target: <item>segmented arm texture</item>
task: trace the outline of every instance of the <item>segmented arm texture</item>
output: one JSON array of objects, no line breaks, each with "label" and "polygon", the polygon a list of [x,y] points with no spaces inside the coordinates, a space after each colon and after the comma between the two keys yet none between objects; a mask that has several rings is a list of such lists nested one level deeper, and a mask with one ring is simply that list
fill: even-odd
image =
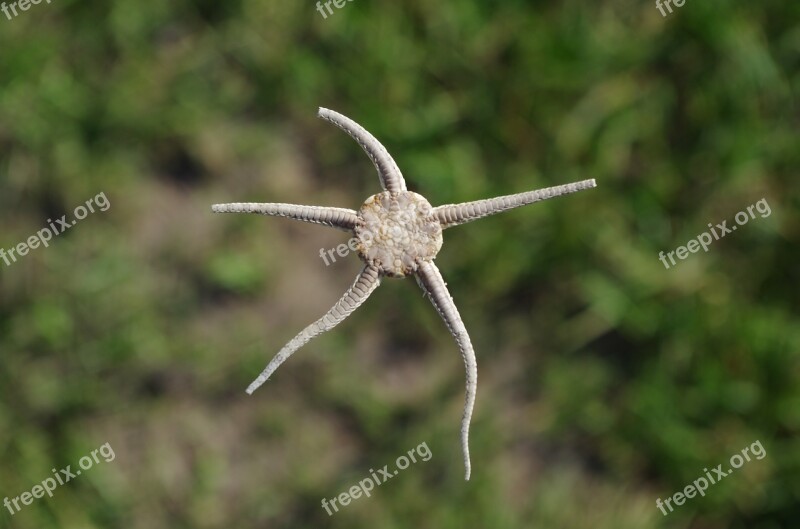
[{"label": "segmented arm texture", "polygon": [[424,261],[420,265],[417,275],[418,282],[440,315],[459,346],[466,367],[466,396],[461,428],[461,439],[466,481],[470,479],[471,469],[469,450],[469,430],[471,418],[476,397],[477,381],[477,366],[474,350],[470,339],[456,306],[436,265],[429,261]]},{"label": "segmented arm texture", "polygon": [[401,171],[391,156],[385,148],[374,136],[361,126],[346,116],[325,108],[319,108],[318,116],[323,119],[333,124],[355,139],[371,159],[377,170],[384,190],[392,192],[406,191],[406,185]]},{"label": "segmented arm texture", "polygon": [[377,269],[371,266],[366,266],[357,277],[354,283],[327,313],[321,318],[307,327],[282,348],[258,377],[247,389],[247,393],[251,394],[267,380],[277,368],[297,350],[315,337],[332,329],[356,310],[380,284],[381,277]]},{"label": "segmented arm texture", "polygon": [[231,203],[229,204],[216,204],[212,206],[212,211],[219,213],[248,213],[290,218],[296,220],[328,226],[344,230],[354,230],[357,220],[357,213],[353,210],[342,208],[310,206],[279,203]]},{"label": "segmented arm texture", "polygon": [[441,224],[443,229],[455,226],[515,208],[562,195],[596,187],[595,179],[590,179],[582,181],[511,195],[465,203],[439,206],[433,210]]}]

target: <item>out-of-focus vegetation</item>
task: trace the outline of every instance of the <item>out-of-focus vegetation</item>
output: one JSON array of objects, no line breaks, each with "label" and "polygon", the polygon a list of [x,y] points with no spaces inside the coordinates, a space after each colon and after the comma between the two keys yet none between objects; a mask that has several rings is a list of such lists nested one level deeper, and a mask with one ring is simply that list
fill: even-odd
[{"label": "out-of-focus vegetation", "polygon": [[[783,1],[690,1],[664,19],[652,2],[552,1],[350,2],[324,20],[311,2],[179,0],[171,2],[53,0],[0,23],[0,247],[10,248],[98,193],[106,193],[112,208],[94,214],[9,268],[0,262],[0,496],[17,496],[108,441],[117,458],[94,468],[13,516],[2,509],[0,528],[379,528],[792,528],[800,516],[800,354],[798,238],[800,3]],[[478,401],[471,431],[473,479],[464,483],[458,436],[464,387],[464,368],[451,336],[413,281],[388,280],[349,321],[298,351],[252,398],[242,391],[283,344],[334,304],[361,266],[354,255],[326,267],[318,253],[348,240],[343,232],[272,218],[211,215],[209,204],[233,201],[292,202],[355,208],[380,189],[372,165],[353,140],[314,116],[318,105],[333,108],[363,124],[388,146],[411,187],[437,206],[596,177],[600,187],[448,230],[438,261],[475,344],[479,367]],[[762,198],[773,210],[668,271],[657,258]],[[758,439],[768,451],[665,518],[655,505]],[[424,441],[433,455],[329,517],[320,505]]]}]

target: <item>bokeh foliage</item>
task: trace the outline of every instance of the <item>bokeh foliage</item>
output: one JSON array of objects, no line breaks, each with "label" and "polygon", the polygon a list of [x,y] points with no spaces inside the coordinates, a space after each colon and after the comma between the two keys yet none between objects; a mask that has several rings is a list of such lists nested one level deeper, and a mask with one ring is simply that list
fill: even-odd
[{"label": "bokeh foliage", "polygon": [[[800,354],[798,238],[800,3],[784,1],[691,0],[664,19],[651,1],[351,2],[324,20],[310,2],[179,0],[172,2],[52,0],[0,24],[0,247],[9,248],[102,191],[112,204],[10,267],[0,264],[0,497],[17,495],[108,441],[117,456],[12,517],[3,509],[0,528],[414,527],[764,528],[795,528],[800,514]],[[353,141],[315,116],[317,106],[333,108],[363,124],[388,146],[411,187],[437,206],[596,177],[599,188],[448,230],[438,262],[476,345],[479,368],[478,401],[472,429],[473,480],[464,483],[458,441],[464,374],[455,344],[413,281],[387,281],[352,319],[302,349],[252,398],[242,391],[281,346],[336,301],[360,268],[354,255],[325,267],[318,251],[347,241],[342,233],[279,219],[211,215],[210,203],[232,201],[295,202],[355,208],[379,187],[370,163]],[[664,518],[655,505],[757,439],[768,453]],[[773,211],[667,271],[657,258],[764,197]],[[329,518],[319,501],[333,497],[424,441],[434,454]]]}]

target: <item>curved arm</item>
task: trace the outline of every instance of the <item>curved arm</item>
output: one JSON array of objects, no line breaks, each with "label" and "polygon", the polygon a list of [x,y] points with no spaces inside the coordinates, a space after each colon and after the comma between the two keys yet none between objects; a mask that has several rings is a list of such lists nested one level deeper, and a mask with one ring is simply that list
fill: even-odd
[{"label": "curved arm", "polygon": [[320,107],[318,113],[319,117],[333,124],[355,139],[371,159],[378,172],[382,187],[385,191],[394,192],[406,191],[406,185],[401,171],[391,156],[385,148],[374,136],[361,126],[349,118],[334,111]]},{"label": "curved arm", "polygon": [[569,184],[545,188],[538,190],[459,204],[445,205],[434,208],[434,212],[441,224],[443,229],[455,226],[515,208],[558,196],[596,187],[595,179],[590,179]]},{"label": "curved arm", "polygon": [[466,367],[466,396],[461,428],[461,439],[463,456],[465,468],[465,480],[470,480],[471,466],[469,452],[469,427],[476,397],[477,383],[477,368],[475,354],[471,341],[455,304],[447,289],[446,284],[440,272],[434,263],[424,260],[420,265],[417,274],[417,281],[440,315],[459,346]]},{"label": "curved arm", "polygon": [[255,381],[251,383],[246,392],[251,394],[266,381],[282,363],[301,347],[315,337],[332,329],[356,310],[380,284],[381,277],[377,269],[369,264],[360,272],[354,283],[324,316],[307,327],[281,349]]},{"label": "curved arm", "polygon": [[328,226],[348,231],[354,229],[357,222],[357,213],[353,210],[342,208],[310,206],[279,203],[230,203],[228,204],[216,204],[212,206],[212,211],[218,213],[249,213],[290,218],[296,220]]}]

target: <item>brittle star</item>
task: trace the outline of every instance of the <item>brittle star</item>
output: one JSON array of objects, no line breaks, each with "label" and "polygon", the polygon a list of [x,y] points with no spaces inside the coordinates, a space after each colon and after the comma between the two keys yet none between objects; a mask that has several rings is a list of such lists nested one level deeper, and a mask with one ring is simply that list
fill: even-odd
[{"label": "brittle star", "polygon": [[375,165],[384,191],[368,198],[358,212],[343,208],[310,206],[279,203],[234,203],[212,205],[212,211],[220,213],[251,213],[282,217],[323,225],[353,232],[357,241],[357,253],[365,264],[354,283],[324,316],[307,327],[282,348],[246,391],[251,394],[266,381],[282,363],[311,339],[335,327],[357,309],[380,284],[384,276],[400,278],[413,275],[445,323],[460,349],[466,369],[466,395],[461,427],[461,440],[466,480],[470,479],[471,469],[468,441],[469,428],[477,391],[477,364],[472,343],[440,271],[433,261],[443,244],[442,230],[525,205],[597,186],[593,179],[511,195],[471,202],[434,207],[421,195],[407,190],[404,178],[396,163],[382,144],[365,129],[349,118],[331,110],[319,108],[318,116],[338,127],[357,141]]}]

